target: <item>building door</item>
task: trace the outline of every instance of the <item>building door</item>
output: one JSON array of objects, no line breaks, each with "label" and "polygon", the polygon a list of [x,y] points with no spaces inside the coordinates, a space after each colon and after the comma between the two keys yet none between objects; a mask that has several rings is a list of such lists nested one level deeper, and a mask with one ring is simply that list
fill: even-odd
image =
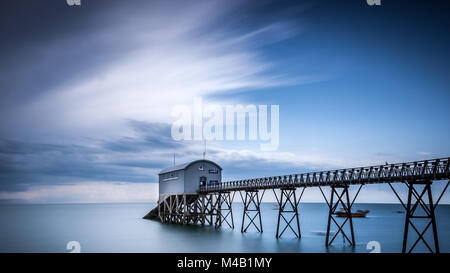
[{"label": "building door", "polygon": [[205,176],[201,176],[200,179],[200,186],[206,186],[206,180],[207,180]]}]

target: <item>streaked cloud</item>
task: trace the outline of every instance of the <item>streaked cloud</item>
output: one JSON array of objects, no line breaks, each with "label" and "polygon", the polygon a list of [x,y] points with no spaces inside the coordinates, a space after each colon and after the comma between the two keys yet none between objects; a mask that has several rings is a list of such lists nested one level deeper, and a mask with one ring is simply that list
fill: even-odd
[{"label": "streaked cloud", "polygon": [[[75,32],[73,37],[62,36],[61,40],[51,41],[35,49],[37,55],[45,56],[45,62],[56,65],[42,68],[43,63],[33,58],[23,64],[47,71],[39,81],[44,82],[55,74],[61,74],[66,78],[51,86],[45,85],[44,90],[36,90],[40,95],[8,111],[9,115],[0,117],[2,123],[9,125],[8,136],[28,133],[30,124],[40,124],[32,127],[34,140],[51,137],[73,141],[80,136],[117,138],[132,133],[124,120],[129,119],[166,123],[171,121],[170,110],[173,105],[191,102],[193,96],[206,96],[234,90],[252,90],[309,81],[308,75],[300,75],[296,78],[288,77],[274,71],[274,63],[265,58],[257,47],[290,38],[298,34],[298,25],[289,22],[290,18],[279,18],[247,28],[213,27],[221,20],[229,20],[231,13],[239,9],[247,9],[246,5],[235,2],[227,3],[220,1],[199,1],[195,3],[180,1],[157,1],[152,3],[140,2],[140,6],[129,5],[132,18],[122,10],[113,7],[101,9],[102,22]],[[78,70],[66,73],[56,61],[62,57],[65,63],[78,65]],[[102,56],[102,60],[89,61],[95,49]],[[12,125],[9,116],[17,117]],[[80,57],[88,60],[80,62]]]},{"label": "streaked cloud", "polygon": [[[48,14],[45,5],[29,7],[42,17],[37,23],[47,27],[43,35],[16,36],[13,32],[4,34],[24,46],[13,48],[5,44],[7,50],[14,51],[17,57],[13,63],[6,55],[0,69],[7,76],[2,84],[5,91],[0,107],[0,122],[2,126],[0,133],[1,189],[11,191],[12,196],[3,191],[1,199],[13,197],[25,200],[43,200],[59,193],[64,195],[83,191],[109,181],[156,182],[158,170],[172,163],[172,154],[176,151],[178,162],[199,158],[201,143],[174,142],[170,137],[171,107],[177,104],[190,104],[194,96],[211,97],[218,94],[247,91],[306,82],[312,79],[307,75],[287,76],[275,71],[276,63],[263,55],[261,47],[288,39],[300,34],[302,29],[296,19],[297,12],[273,11],[270,20],[261,21],[249,20],[255,6],[262,7],[271,2],[254,4],[237,1],[134,1],[124,6],[122,1],[111,1],[108,5],[92,3],[81,17],[68,11],[65,5],[54,7],[61,10],[61,16],[56,11]],[[51,25],[52,18],[64,24],[64,29]],[[29,75],[26,81],[18,80],[22,75]],[[230,97],[225,101],[240,102]],[[241,16],[237,11],[247,13]],[[110,183],[108,187],[118,186]],[[79,181],[83,186],[75,185]]]}]

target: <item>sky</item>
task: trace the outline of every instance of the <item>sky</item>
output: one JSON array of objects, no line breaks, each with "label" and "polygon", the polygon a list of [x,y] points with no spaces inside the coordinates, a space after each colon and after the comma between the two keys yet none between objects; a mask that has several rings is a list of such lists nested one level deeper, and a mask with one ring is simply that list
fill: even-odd
[{"label": "sky", "polygon": [[[0,18],[0,202],[46,203],[51,202],[142,202],[156,201],[158,171],[173,165],[173,155],[178,164],[202,158],[205,144],[201,141],[175,141],[171,136],[171,126],[174,121],[171,111],[175,105],[192,105],[195,97],[201,97],[205,104],[230,105],[279,105],[279,147],[274,151],[260,151],[258,141],[208,141],[206,157],[223,166],[223,181],[322,170],[446,157],[450,156],[450,108],[450,70],[449,5],[447,1],[382,1],[381,6],[369,6],[365,0],[331,1],[201,1],[81,0],[81,6],[69,6],[64,0],[9,0],[2,4]],[[396,202],[395,195],[384,185],[366,186],[358,202]],[[305,194],[306,201],[322,201],[320,194],[311,188],[311,194]],[[437,195],[444,183],[434,183],[433,188]],[[447,193],[442,202],[450,203]]]}]

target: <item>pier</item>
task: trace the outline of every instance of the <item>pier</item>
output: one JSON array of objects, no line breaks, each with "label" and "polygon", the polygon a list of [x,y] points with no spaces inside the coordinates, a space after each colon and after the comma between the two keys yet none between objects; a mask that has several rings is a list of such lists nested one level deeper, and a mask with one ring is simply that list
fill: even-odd
[{"label": "pier", "polygon": [[[201,185],[195,194],[178,194],[166,196],[158,201],[158,205],[146,215],[144,219],[158,219],[162,222],[167,223],[210,225],[217,227],[225,225],[230,228],[234,228],[232,205],[236,192],[240,196],[244,206],[241,228],[241,232],[246,232],[250,227],[254,227],[257,232],[263,232],[261,209],[261,203],[265,192],[271,192],[275,195],[278,206],[278,214],[276,238],[280,238],[288,228],[301,239],[299,204],[306,188],[311,187],[318,187],[328,207],[328,218],[325,245],[330,247],[339,233],[354,248],[355,240],[352,216],[352,207],[364,185],[373,184],[388,184],[393,193],[397,197],[405,211],[404,234],[402,248],[403,253],[411,253],[421,240],[431,253],[439,253],[439,240],[434,212],[450,183],[450,158],[435,159],[391,164],[294,174],[223,182],[211,185]],[[394,183],[406,185],[408,192],[406,201],[402,199],[393,185]],[[431,184],[438,182],[446,183],[442,191],[433,199]],[[344,217],[341,223],[335,219],[335,213],[339,205],[344,209]],[[415,219],[425,219],[427,223],[422,231],[415,224]],[[433,236],[432,242],[427,241],[423,235],[431,228]],[[354,197],[350,198],[349,187],[358,188]],[[337,227],[337,232],[332,236],[330,231],[332,225]],[[331,194],[327,197],[323,189],[328,186]],[[414,243],[408,245],[408,238],[415,238]],[[417,208],[422,209],[425,214],[419,214]]]}]

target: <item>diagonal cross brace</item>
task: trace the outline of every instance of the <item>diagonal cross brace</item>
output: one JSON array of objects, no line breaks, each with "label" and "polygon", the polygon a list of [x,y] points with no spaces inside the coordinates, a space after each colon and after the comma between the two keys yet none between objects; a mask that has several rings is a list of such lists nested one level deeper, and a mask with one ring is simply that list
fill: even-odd
[{"label": "diagonal cross brace", "polygon": [[[435,215],[434,211],[449,185],[450,181],[448,181],[446,185],[435,202],[433,202],[431,187],[432,181],[430,180],[425,180],[423,181],[408,181],[404,182],[408,189],[408,194],[407,201],[403,202],[399,195],[393,186],[389,182],[389,185],[400,202],[406,211],[403,242],[402,249],[402,253],[412,253],[419,242],[422,242],[431,253],[440,253]],[[416,233],[418,237],[414,242],[408,250],[409,227],[411,227]],[[424,236],[427,231],[429,230],[430,226],[432,227],[434,250],[426,240]],[[414,219],[419,218],[423,220],[427,220],[427,224],[421,232],[414,223]],[[422,208],[426,215],[416,215],[418,206]],[[415,185],[425,185],[420,194]],[[423,199],[428,198],[428,201]]]},{"label": "diagonal cross brace", "polygon": [[[335,185],[331,186],[331,192],[330,201],[328,201],[321,187],[319,188],[329,208],[329,213],[328,217],[327,230],[325,244],[327,247],[330,246],[338,235],[338,234],[342,234],[345,240],[353,247],[355,246],[353,223],[351,211],[351,208],[360,192],[363,185],[362,183],[359,188],[352,201],[350,201],[348,190],[349,185]],[[341,204],[344,210],[345,214],[345,220],[341,224],[335,219],[334,215],[339,204]],[[329,239],[330,235],[331,222],[337,226],[338,230],[331,239]],[[347,222],[349,222],[351,239],[348,237],[344,230],[344,227]],[[338,192],[337,188],[342,188],[341,194]],[[334,199],[335,195],[338,201],[334,202]]]},{"label": "diagonal cross brace", "polygon": [[[246,232],[250,226],[254,226],[258,232],[263,232],[262,221],[260,209],[260,205],[265,192],[265,189],[260,197],[258,190],[245,191],[245,199],[241,192],[239,192],[244,205],[244,208],[242,220],[241,232]],[[254,221],[258,217],[259,219],[259,225]],[[248,218],[250,221],[246,226],[245,221]],[[253,212],[255,214],[252,216]]]},{"label": "diagonal cross brace", "polygon": [[224,221],[230,228],[234,229],[234,222],[232,208],[232,204],[234,199],[235,193],[234,191],[232,196],[230,192],[222,192],[218,194],[218,216],[216,219],[216,227],[221,226]]},{"label": "diagonal cross brace", "polygon": [[[301,237],[299,218],[298,211],[298,205],[305,190],[305,188],[303,188],[299,198],[297,200],[296,194],[296,190],[295,186],[290,188],[284,188],[280,189],[280,197],[279,199],[274,189],[273,190],[275,196],[279,207],[278,219],[277,224],[276,238],[280,238],[288,228],[292,231],[297,238]],[[280,233],[280,226],[281,218],[285,224],[285,226]],[[294,219],[296,220],[296,231],[291,224]],[[285,215],[288,217],[286,219]],[[288,208],[285,207],[288,206]]]}]

